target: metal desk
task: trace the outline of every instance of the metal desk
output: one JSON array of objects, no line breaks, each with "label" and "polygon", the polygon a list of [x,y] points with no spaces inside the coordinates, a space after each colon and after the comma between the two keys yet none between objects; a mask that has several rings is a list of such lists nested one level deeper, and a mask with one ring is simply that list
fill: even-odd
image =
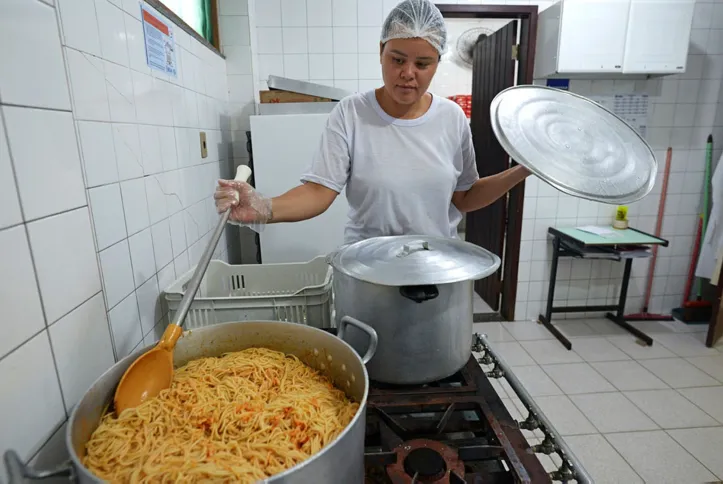
[{"label": "metal desk", "polygon": [[[649,346],[653,344],[652,338],[627,322],[624,317],[626,300],[633,258],[626,257],[620,253],[617,246],[645,246],[656,245],[664,247],[668,246],[668,241],[635,229],[629,228],[620,232],[620,237],[608,238],[569,228],[561,229],[550,227],[547,233],[553,237],[553,253],[550,274],[549,288],[545,313],[539,315],[538,322],[547,328],[568,350],[572,350],[572,344],[551,322],[552,313],[595,312],[606,312],[606,318],[636,336]],[[560,257],[586,258],[585,249],[599,249],[607,252],[611,255],[606,260],[625,260],[623,279],[617,305],[577,306],[553,306],[557,270]]]}]

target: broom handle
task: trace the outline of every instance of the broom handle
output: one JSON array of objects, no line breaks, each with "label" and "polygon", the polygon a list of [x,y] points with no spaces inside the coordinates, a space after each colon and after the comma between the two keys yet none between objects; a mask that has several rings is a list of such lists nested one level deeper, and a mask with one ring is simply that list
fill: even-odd
[{"label": "broom handle", "polygon": [[[654,236],[660,237],[667,194],[668,183],[672,158],[672,149],[670,146],[667,150],[661,196],[660,198],[655,231]],[[644,311],[647,311],[651,297],[654,274],[657,257],[658,246],[654,245],[652,249],[652,259],[649,268],[644,303]]]},{"label": "broom handle", "polygon": [[[706,232],[708,223],[709,199],[709,182],[712,160],[713,140],[712,135],[709,135],[707,139],[706,148],[706,160],[704,180],[704,189],[703,206],[701,212],[701,221],[702,225],[701,230],[701,239]],[[698,300],[700,300],[702,296],[702,282],[700,278],[695,278],[696,295]],[[696,254],[691,265],[695,266],[697,262],[697,255],[700,251],[700,246],[701,242],[699,241],[695,246]]]},{"label": "broom handle", "polygon": [[693,283],[696,266],[696,262],[698,257],[702,235],[702,224],[703,226],[702,218],[698,219],[696,235],[691,261],[691,262],[685,288],[683,302],[683,307],[690,299],[691,291]]},{"label": "broom handle", "polygon": [[706,148],[706,163],[705,170],[704,191],[703,220],[703,225],[702,230],[704,234],[707,229],[709,216],[709,209],[710,197],[709,188],[712,165],[713,140],[712,135],[708,136]]}]

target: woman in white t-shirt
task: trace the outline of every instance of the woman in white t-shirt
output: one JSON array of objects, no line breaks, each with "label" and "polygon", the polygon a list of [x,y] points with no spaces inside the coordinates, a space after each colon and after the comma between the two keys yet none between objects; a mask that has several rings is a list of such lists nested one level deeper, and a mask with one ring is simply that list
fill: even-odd
[{"label": "woman in white t-shirt", "polygon": [[230,220],[243,225],[257,226],[264,224],[307,220],[325,212],[344,188],[350,206],[349,219],[345,232],[345,244],[377,236],[402,235],[425,235],[455,237],[462,213],[477,210],[491,204],[530,174],[524,167],[517,166],[498,174],[480,179],[476,168],[474,151],[469,123],[461,108],[453,102],[427,92],[446,46],[446,31],[443,16],[429,0],[404,0],[392,10],[383,25],[380,46],[380,54],[384,86],[375,90],[350,96],[340,101],[330,114],[318,151],[307,173],[301,177],[302,184],[275,198],[265,198],[244,182],[220,180],[215,196],[219,213],[232,207]]}]

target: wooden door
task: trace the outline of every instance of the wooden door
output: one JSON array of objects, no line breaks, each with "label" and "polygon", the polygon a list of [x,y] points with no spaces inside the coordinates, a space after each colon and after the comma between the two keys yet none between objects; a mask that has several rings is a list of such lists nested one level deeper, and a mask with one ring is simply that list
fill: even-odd
[{"label": "wooden door", "polygon": [[[515,84],[515,71],[517,43],[517,21],[512,22],[489,36],[479,38],[474,50],[471,126],[478,170],[480,177],[490,176],[506,170],[510,165],[509,157],[497,141],[491,128],[490,105],[494,97],[501,91]],[[466,240],[482,247],[498,255],[504,260],[505,235],[507,222],[507,198],[506,195],[493,204],[480,210],[467,214]],[[475,290],[495,312],[500,310],[503,268],[493,275],[475,283]]]}]

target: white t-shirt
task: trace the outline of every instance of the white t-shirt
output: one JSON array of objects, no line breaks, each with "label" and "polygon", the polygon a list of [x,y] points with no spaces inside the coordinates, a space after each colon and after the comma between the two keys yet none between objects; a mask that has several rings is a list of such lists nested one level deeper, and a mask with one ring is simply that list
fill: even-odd
[{"label": "white t-shirt", "polygon": [[330,115],[316,155],[308,172],[301,178],[302,182],[314,182],[341,193],[345,187],[350,210],[345,232],[345,244],[377,236],[404,235],[424,235],[448,237],[457,237],[457,227],[463,216],[451,202],[453,191],[467,191],[479,179],[469,123],[461,108],[452,101],[434,95],[430,107],[424,115],[415,119],[396,119],[384,112],[376,99],[374,91],[348,96],[339,102]]}]

